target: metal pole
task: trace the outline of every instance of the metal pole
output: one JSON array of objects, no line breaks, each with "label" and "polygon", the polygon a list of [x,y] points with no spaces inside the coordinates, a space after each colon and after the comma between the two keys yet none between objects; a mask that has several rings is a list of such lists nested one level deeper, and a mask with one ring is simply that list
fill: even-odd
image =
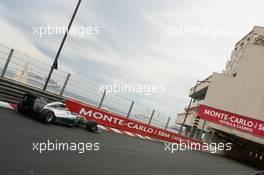
[{"label": "metal pole", "polygon": [[45,83],[43,88],[44,92],[46,89],[52,74],[54,69],[52,65],[51,68]]},{"label": "metal pole", "polygon": [[68,73],[65,81],[60,93],[60,96],[62,96],[66,87],[68,82],[71,75],[72,74]]},{"label": "metal pole", "polygon": [[206,121],[205,119],[201,130],[202,131],[200,131],[198,139],[201,140],[202,139],[201,136],[202,138],[202,133],[203,133],[206,122]]},{"label": "metal pole", "polygon": [[213,130],[211,134],[208,142],[211,143],[213,139],[215,132],[215,130]]},{"label": "metal pole", "polygon": [[165,126],[165,130],[167,130],[168,125],[170,121],[170,117],[169,117]]},{"label": "metal pole", "polygon": [[[183,127],[185,123],[187,117],[189,113],[190,108],[193,100],[193,97],[191,97],[188,107],[186,111],[185,116],[180,128],[179,133],[181,135]],[[193,95],[195,93],[199,80],[198,81],[197,79],[196,84],[194,88]]]},{"label": "metal pole", "polygon": [[68,27],[67,31],[65,33],[62,41],[58,50],[55,58],[50,70],[44,86],[43,88],[44,92],[46,89],[52,74],[54,69],[57,69],[58,63],[58,59],[60,54],[65,41],[67,37],[68,33],[69,32],[73,21],[75,17],[81,2],[81,0],[79,0],[77,5],[75,9],[69,24]]},{"label": "metal pole", "polygon": [[[193,137],[194,136],[194,132],[193,134],[194,130],[195,127],[198,128],[194,125],[196,125],[196,121],[198,118],[198,116],[196,116],[194,120],[194,123],[189,134],[189,137]],[[199,123],[198,122],[198,124],[199,124]]]},{"label": "metal pole", "polygon": [[155,110],[153,110],[149,121],[148,124],[149,126],[151,122],[155,112]]},{"label": "metal pole", "polygon": [[5,74],[11,59],[14,51],[14,49],[11,49],[7,59],[5,63],[4,67],[1,74],[1,78],[3,78]]},{"label": "metal pole", "polygon": [[101,98],[98,108],[101,108],[106,94],[106,89],[105,89]]},{"label": "metal pole", "polygon": [[129,118],[131,112],[134,104],[134,101],[132,101],[128,112],[127,114],[127,118]]}]

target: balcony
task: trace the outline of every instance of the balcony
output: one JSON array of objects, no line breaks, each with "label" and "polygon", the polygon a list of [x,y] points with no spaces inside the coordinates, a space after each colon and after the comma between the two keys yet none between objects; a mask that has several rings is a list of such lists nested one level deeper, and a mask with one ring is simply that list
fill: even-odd
[{"label": "balcony", "polygon": [[197,81],[196,89],[195,86],[191,88],[189,93],[189,97],[193,97],[194,98],[196,97],[205,95],[207,91],[208,87],[210,84],[211,76],[206,79],[202,81]]}]

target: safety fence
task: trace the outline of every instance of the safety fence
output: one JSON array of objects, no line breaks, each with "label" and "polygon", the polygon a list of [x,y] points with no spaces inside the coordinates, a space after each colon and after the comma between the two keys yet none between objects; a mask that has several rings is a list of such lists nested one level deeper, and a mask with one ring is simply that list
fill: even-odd
[{"label": "safety fence", "polygon": [[[61,70],[54,70],[54,71],[47,85],[46,91],[65,97],[68,97],[94,106],[103,109],[140,121],[146,124],[177,132],[177,131],[171,128],[173,121],[170,116],[157,110],[151,109],[151,108],[116,93],[109,93],[105,90],[103,91],[100,89],[98,84],[93,81],[82,78],[79,76],[71,74]],[[42,90],[46,81],[48,73],[51,63],[42,59],[34,58],[23,53],[0,44],[0,72],[1,78],[11,79],[18,82],[38,88]]]}]

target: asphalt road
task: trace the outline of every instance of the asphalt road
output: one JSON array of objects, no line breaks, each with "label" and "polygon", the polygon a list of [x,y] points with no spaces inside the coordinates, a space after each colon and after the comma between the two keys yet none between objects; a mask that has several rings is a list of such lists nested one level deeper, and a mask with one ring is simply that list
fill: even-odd
[{"label": "asphalt road", "polygon": [[[200,152],[177,152],[173,154],[164,151],[164,144],[160,142],[156,142],[103,131],[99,133],[90,133],[82,129],[55,125],[46,125],[30,118],[25,117],[12,110],[0,107],[0,174],[7,175],[39,174],[50,175],[63,175],[72,174],[76,175],[80,174],[111,175],[165,175],[169,174],[192,175],[230,175],[249,175],[256,171],[252,168],[225,158],[218,156]],[[100,151],[87,151],[81,154],[76,151],[45,151],[40,154],[39,151],[33,150],[33,143],[42,142],[47,142],[48,140],[52,142],[83,143],[99,143]]]}]

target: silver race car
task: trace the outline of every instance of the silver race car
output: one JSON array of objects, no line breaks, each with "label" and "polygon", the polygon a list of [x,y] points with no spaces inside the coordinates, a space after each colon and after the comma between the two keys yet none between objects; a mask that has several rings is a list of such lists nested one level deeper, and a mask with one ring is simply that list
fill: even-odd
[{"label": "silver race car", "polygon": [[93,119],[87,119],[82,116],[78,115],[74,113],[71,113],[63,102],[50,102],[49,104],[48,100],[42,97],[39,97],[31,93],[26,93],[18,104],[17,109],[20,113],[32,116],[37,119],[47,124],[56,123],[64,124],[65,125],[81,127],[86,128],[88,131],[93,132],[97,131],[97,124],[95,120]]}]

